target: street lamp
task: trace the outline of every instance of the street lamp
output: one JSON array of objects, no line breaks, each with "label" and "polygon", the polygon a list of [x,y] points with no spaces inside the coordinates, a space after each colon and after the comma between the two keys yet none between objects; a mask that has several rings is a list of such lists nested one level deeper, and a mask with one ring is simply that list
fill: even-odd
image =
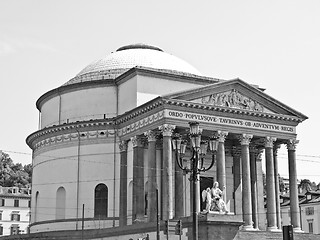
[{"label": "street lamp", "polygon": [[[187,140],[183,140],[179,137],[174,137],[172,140],[173,149],[176,155],[176,160],[179,167],[180,168],[187,173],[191,173],[190,180],[193,184],[193,240],[198,240],[198,232],[197,201],[198,199],[196,191],[196,187],[198,179],[200,172],[204,172],[210,170],[214,164],[216,154],[218,146],[218,141],[211,139],[209,141],[201,141],[202,128],[201,130],[198,122],[189,122],[190,130],[190,135],[189,133],[192,153],[192,157],[188,160],[190,160],[190,167],[184,165],[184,161],[183,157],[185,154],[187,144]],[[204,161],[207,151],[208,145],[211,153],[212,153],[212,157],[210,165],[207,169],[204,165]]]}]

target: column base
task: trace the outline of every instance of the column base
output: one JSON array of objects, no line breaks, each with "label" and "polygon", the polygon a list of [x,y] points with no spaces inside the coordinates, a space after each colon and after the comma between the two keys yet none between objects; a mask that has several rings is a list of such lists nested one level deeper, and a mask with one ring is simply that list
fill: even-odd
[{"label": "column base", "polygon": [[242,229],[242,230],[247,231],[256,231],[258,230],[254,228],[253,225],[248,225],[244,226],[243,224]]},{"label": "column base", "polygon": [[295,227],[297,228],[293,228],[293,232],[301,233],[305,233],[304,232],[300,227]]},{"label": "column base", "polygon": [[274,226],[270,227],[267,227],[267,231],[274,232],[281,232],[281,230],[276,227],[278,226]]}]

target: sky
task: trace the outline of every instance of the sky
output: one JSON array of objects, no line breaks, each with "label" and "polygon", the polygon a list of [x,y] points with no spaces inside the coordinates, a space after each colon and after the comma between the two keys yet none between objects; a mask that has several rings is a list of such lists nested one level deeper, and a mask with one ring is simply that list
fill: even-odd
[{"label": "sky", "polygon": [[[38,129],[38,112],[35,105],[37,99],[46,92],[60,86],[72,78],[86,66],[95,60],[102,58],[124,45],[135,43],[144,43],[160,47],[166,52],[176,56],[188,62],[200,71],[203,75],[223,79],[231,79],[238,78],[266,89],[267,94],[309,117],[310,118],[297,126],[297,139],[301,140],[297,147],[298,179],[307,178],[318,183],[320,182],[320,149],[318,145],[320,112],[317,106],[320,102],[319,82],[320,70],[320,0],[299,1],[295,0],[247,0],[237,1],[205,0],[201,1],[179,0],[174,1],[164,0],[160,1],[88,0],[20,0],[0,0],[0,150],[8,153],[13,160],[25,164],[31,163],[32,152],[25,142],[27,136]],[[279,171],[281,176],[288,177],[287,154],[286,148],[282,145],[279,155]]]}]

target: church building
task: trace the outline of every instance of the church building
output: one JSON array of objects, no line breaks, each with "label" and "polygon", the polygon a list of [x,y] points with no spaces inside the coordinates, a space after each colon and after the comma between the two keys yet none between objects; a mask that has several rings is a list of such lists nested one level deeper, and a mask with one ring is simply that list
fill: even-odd
[{"label": "church building", "polygon": [[[27,143],[33,152],[33,171],[30,234],[51,236],[59,231],[61,237],[85,234],[86,239],[144,239],[147,235],[156,240],[157,219],[159,219],[161,239],[165,238],[164,232],[165,221],[173,222],[182,221],[182,239],[192,239],[192,218],[195,206],[199,225],[199,239],[209,239],[220,234],[220,239],[235,239],[240,234],[251,236],[250,232],[261,233],[261,239],[269,234],[275,234],[275,239],[280,239],[281,229],[277,151],[281,145],[287,146],[289,170],[291,224],[295,233],[301,232],[298,198],[296,158],[297,138],[296,127],[308,117],[267,94],[264,88],[238,79],[225,80],[204,76],[190,64],[156,47],[144,44],[132,44],[120,48],[103,58],[88,65],[73,78],[61,86],[44,93],[35,103],[39,113],[39,129],[27,137]],[[180,169],[181,165],[192,170],[192,148],[190,138],[190,123],[200,127],[199,133],[204,149],[200,154],[201,169],[211,168],[198,174],[194,186],[190,172]],[[202,191],[213,186],[216,181],[223,192],[222,196],[229,213],[205,212],[201,196]],[[211,152],[207,144],[213,139],[217,144],[217,149]],[[177,139],[186,146],[184,154],[176,146]],[[263,162],[265,166],[266,187],[263,183]],[[195,196],[197,205],[193,205]]]}]

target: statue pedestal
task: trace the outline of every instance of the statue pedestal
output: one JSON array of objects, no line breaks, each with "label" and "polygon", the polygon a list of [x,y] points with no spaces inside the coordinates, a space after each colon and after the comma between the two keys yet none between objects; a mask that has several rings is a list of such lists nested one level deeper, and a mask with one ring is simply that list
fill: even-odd
[{"label": "statue pedestal", "polygon": [[[224,213],[220,213],[217,211],[211,211],[208,213],[199,213],[198,218],[199,226],[198,230],[199,234],[199,239],[214,239],[229,240],[234,238],[242,225],[243,225],[243,221],[241,215],[234,215],[234,213],[230,213],[226,214]],[[192,239],[192,217],[183,218],[183,226],[188,228],[187,233],[188,239]]]}]

